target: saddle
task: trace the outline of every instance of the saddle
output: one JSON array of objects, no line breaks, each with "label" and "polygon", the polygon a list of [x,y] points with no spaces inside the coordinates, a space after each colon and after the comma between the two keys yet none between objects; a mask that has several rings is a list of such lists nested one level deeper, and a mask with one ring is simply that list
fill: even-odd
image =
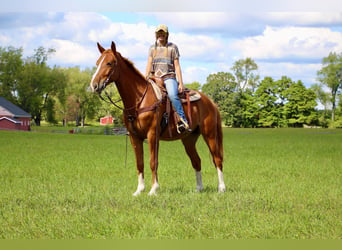
[{"label": "saddle", "polygon": [[[187,103],[187,110],[186,110],[189,120],[189,126],[191,127],[192,122],[191,115],[191,102],[193,102],[197,101],[201,99],[201,96],[197,91],[189,89],[186,88],[183,92],[178,94],[179,97],[182,103]],[[160,77],[154,76],[152,76],[148,79],[151,84],[154,90],[154,92],[158,100],[161,101],[163,98],[163,96],[167,96],[167,92],[164,83],[164,79]],[[163,115],[163,118],[161,122],[161,135],[164,132],[168,124],[170,115],[171,113],[171,109],[173,108],[169,99],[170,98],[166,98],[166,109]],[[174,111],[175,117],[175,121],[179,120],[178,114]],[[169,128],[170,137],[171,136],[171,132]]]},{"label": "saddle", "polygon": [[[166,93],[167,96],[167,92],[165,87],[163,78],[154,76],[152,76],[148,79],[152,86],[154,90],[154,92],[156,96],[159,101],[162,100],[163,93]],[[178,94],[179,97],[182,103],[187,103],[189,97],[190,102],[198,101],[201,97],[199,93],[197,91],[190,89],[186,88],[183,92]]]}]

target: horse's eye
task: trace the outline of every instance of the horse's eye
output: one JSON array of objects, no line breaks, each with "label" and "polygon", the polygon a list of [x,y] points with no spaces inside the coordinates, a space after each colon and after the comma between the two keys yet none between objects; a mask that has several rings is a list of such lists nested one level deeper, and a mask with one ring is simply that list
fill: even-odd
[{"label": "horse's eye", "polygon": [[109,62],[108,61],[107,66],[112,66],[112,64],[113,63]]}]

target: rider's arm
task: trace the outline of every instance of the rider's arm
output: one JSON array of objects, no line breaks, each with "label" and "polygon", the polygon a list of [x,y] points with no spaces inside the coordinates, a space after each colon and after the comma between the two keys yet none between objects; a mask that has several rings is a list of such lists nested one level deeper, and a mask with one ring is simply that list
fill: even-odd
[{"label": "rider's arm", "polygon": [[176,76],[179,84],[178,89],[178,90],[181,94],[184,90],[184,86],[182,77],[182,73],[179,61],[179,59],[175,59],[174,62]]},{"label": "rider's arm", "polygon": [[150,57],[149,55],[147,64],[146,69],[145,78],[147,79],[150,75],[152,67],[152,60],[153,60],[151,56]]}]

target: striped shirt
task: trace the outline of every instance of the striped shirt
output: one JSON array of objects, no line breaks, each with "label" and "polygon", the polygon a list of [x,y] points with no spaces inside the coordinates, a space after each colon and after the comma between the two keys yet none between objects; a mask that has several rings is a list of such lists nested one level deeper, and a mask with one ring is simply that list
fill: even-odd
[{"label": "striped shirt", "polygon": [[[161,77],[162,76],[169,74],[175,74],[174,60],[179,58],[180,56],[178,49],[176,45],[172,43],[168,43],[167,47],[158,45],[155,48],[155,44],[151,46],[149,52],[149,56],[153,58],[152,63],[152,67],[151,72],[157,76]],[[165,53],[166,51],[165,50],[167,49],[167,53]]]}]

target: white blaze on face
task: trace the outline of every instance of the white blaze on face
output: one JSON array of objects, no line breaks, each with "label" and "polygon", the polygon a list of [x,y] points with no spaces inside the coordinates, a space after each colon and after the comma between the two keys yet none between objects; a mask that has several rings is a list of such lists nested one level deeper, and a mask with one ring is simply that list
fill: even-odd
[{"label": "white blaze on face", "polygon": [[99,64],[96,71],[93,76],[92,79],[91,84],[92,82],[91,86],[92,90],[94,90],[93,86],[94,80],[98,73],[105,58],[104,56],[103,58]]}]

